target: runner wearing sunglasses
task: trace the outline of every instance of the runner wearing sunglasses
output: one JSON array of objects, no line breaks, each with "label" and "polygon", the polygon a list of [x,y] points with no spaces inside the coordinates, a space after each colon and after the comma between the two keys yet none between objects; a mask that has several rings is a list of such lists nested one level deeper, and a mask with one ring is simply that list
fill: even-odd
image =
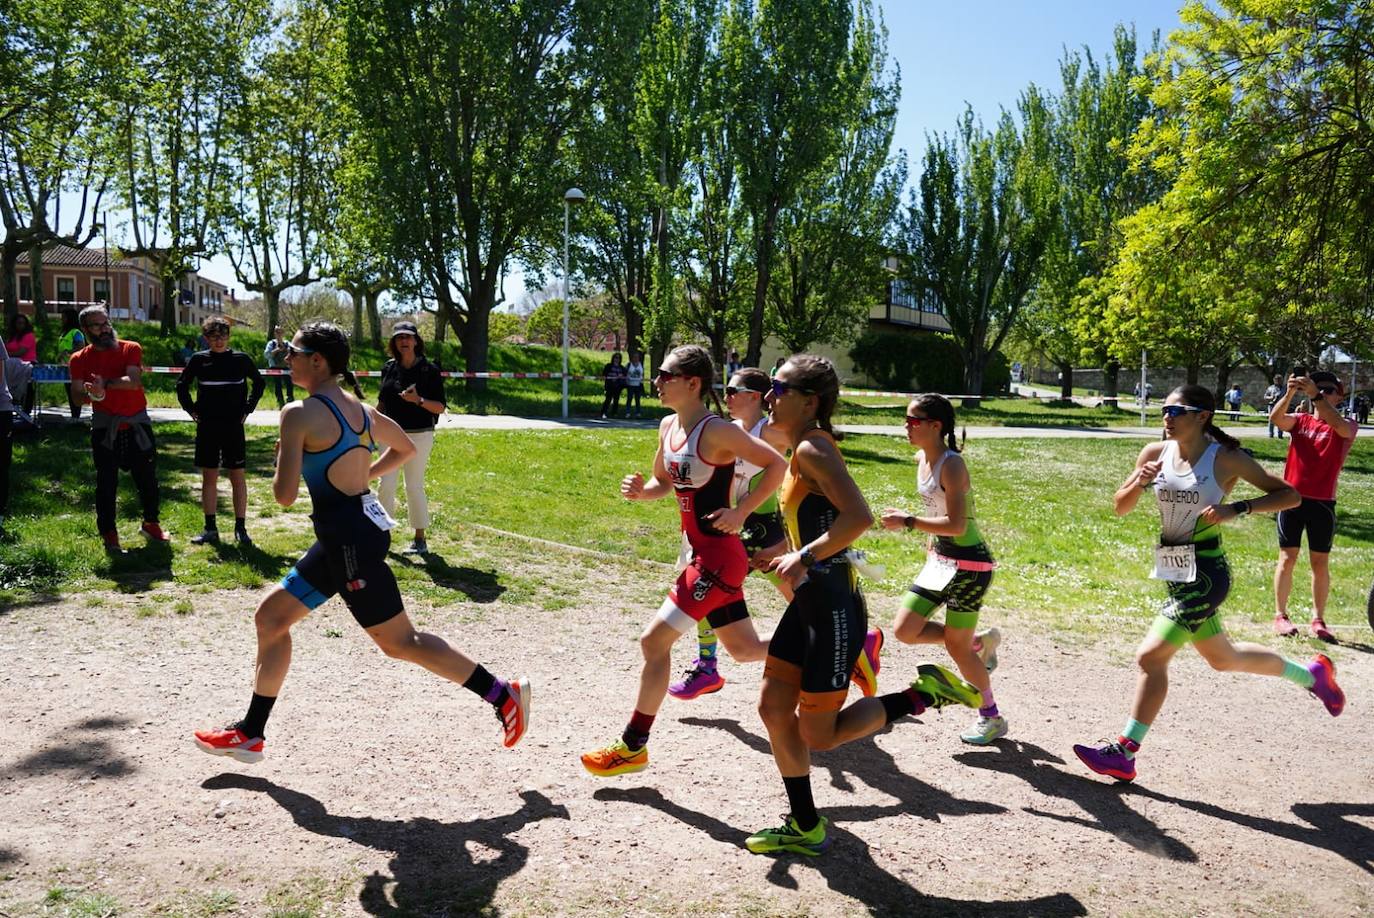
[{"label": "runner wearing sunglasses", "polygon": [[809,778],[811,749],[826,750],[873,733],[903,717],[955,702],[978,708],[982,698],[976,688],[934,663],[918,666],[918,678],[908,689],[879,697],[864,697],[845,707],[851,672],[861,653],[868,615],[848,548],[872,525],[872,515],[840,452],[830,419],[839,395],[839,379],[829,360],[811,355],[795,355],[781,367],[770,389],[771,423],[787,438],[793,452],[779,499],[790,548],[769,565],[795,592],[769,644],[759,707],[791,809],[779,826],[749,835],[745,843],[750,852],[819,854],[828,846],[827,821],[817,813]]},{"label": "runner wearing sunglasses", "polygon": [[[416,631],[406,613],[396,581],[385,560],[394,523],[368,488],[369,481],[405,465],[417,448],[395,421],[364,403],[349,366],[350,344],[340,328],[317,320],[303,326],[288,345],[287,363],[294,383],[310,395],[283,408],[273,489],[277,502],[285,507],[295,503],[303,476],[311,498],[311,516],[317,540],[280,583],[263,598],[256,611],[257,659],[253,692],[245,718],[223,729],[195,731],[194,742],[203,751],[249,763],[263,759],[265,726],[287,674],[292,654],[291,628],[335,594],[341,595],[350,612],[386,656],[414,663],[473,692],[491,705],[502,724],[505,747],[512,747],[523,737],[529,719],[530,683],[526,679],[501,680],[435,635]],[[352,387],[357,397],[344,392],[338,383],[341,375]],[[385,448],[379,457],[371,458],[379,445]]]},{"label": "runner wearing sunglasses", "polygon": [[[619,491],[628,500],[652,500],[674,495],[679,508],[682,530],[691,549],[690,559],[639,641],[644,660],[634,712],[620,738],[603,748],[584,753],[580,760],[591,774],[606,777],[640,771],[649,764],[647,741],[671,679],[671,648],[678,638],[706,618],[731,656],[743,662],[764,659],[768,644],[759,638],[742,597],[742,584],[748,572],[748,557],[739,535],[750,517],[775,493],[786,471],[786,462],[768,443],[707,410],[705,401],[714,395],[715,368],[708,352],[699,346],[687,345],[672,351],[655,377],[661,402],[673,412],[662,421],[650,480],[636,472],[623,478]],[[731,504],[736,464],[742,458],[761,470],[750,489]]]},{"label": "runner wearing sunglasses", "polygon": [[[960,736],[964,742],[984,746],[1006,735],[1008,726],[997,705],[991,689],[990,674],[997,664],[996,650],[1002,638],[997,628],[975,633],[983,598],[992,580],[995,562],[976,524],[969,474],[955,439],[955,412],[949,401],[934,393],[913,398],[907,409],[905,422],[909,444],[917,449],[917,489],[924,507],[920,516],[895,507],[883,510],[880,523],[889,531],[916,530],[929,534],[927,562],[905,597],[893,631],[898,640],[908,644],[943,643],[965,679],[979,689],[983,701],[977,722]],[[944,624],[930,621],[933,614],[943,604],[946,608]]]},{"label": "runner wearing sunglasses", "polygon": [[[1330,587],[1329,557],[1336,526],[1336,482],[1360,427],[1355,420],[1341,417],[1337,408],[1343,396],[1343,387],[1336,374],[1320,370],[1308,376],[1290,376],[1286,392],[1271,409],[1270,423],[1291,436],[1283,479],[1300,494],[1301,504],[1277,514],[1279,557],[1274,576],[1276,611],[1273,631],[1282,636],[1293,636],[1298,630],[1288,616],[1288,601],[1291,594],[1293,575],[1305,530],[1308,541],[1314,614],[1309,627],[1311,635],[1325,642],[1336,642],[1323,620]],[[1296,393],[1303,392],[1311,399],[1314,414],[1290,414],[1286,411]]]},{"label": "runner wearing sunglasses", "polygon": [[[1118,516],[1131,512],[1144,492],[1154,488],[1163,524],[1152,577],[1164,580],[1169,597],[1135,655],[1139,673],[1130,717],[1117,740],[1073,747],[1075,753],[1091,771],[1128,782],[1136,777],[1135,757],[1150,727],[1161,710],[1167,693],[1169,664],[1178,650],[1190,643],[1213,669],[1282,677],[1310,691],[1334,717],[1344,709],[1344,695],[1336,683],[1334,663],[1321,653],[1307,666],[1285,658],[1258,644],[1230,642],[1218,611],[1230,588],[1230,572],[1222,549],[1221,526],[1251,512],[1274,512],[1298,505],[1296,490],[1260,467],[1234,439],[1213,425],[1215,405],[1211,391],[1194,384],[1174,389],[1163,406],[1165,439],[1143,447],[1133,471],[1113,496]],[[1260,498],[1222,503],[1239,478],[1264,492]]]}]

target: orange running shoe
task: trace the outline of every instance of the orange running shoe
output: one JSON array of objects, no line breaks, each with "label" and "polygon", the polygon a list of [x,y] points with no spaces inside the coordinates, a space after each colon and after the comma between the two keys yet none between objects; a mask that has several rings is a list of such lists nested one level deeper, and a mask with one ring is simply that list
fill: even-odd
[{"label": "orange running shoe", "polygon": [[502,722],[504,732],[503,745],[508,748],[515,746],[526,732],[528,724],[531,689],[531,683],[527,677],[510,680],[507,684],[508,697],[497,712],[498,719]]},{"label": "orange running shoe", "polygon": [[863,649],[851,674],[851,682],[858,687],[864,697],[872,697],[877,694],[878,682],[878,674],[881,668],[880,653],[884,640],[883,630],[874,627],[867,632]]},{"label": "orange running shoe", "polygon": [[649,763],[647,745],[638,750],[631,752],[621,738],[607,747],[585,753],[580,757],[584,766],[592,775],[608,777],[642,771]]},{"label": "orange running shoe", "polygon": [[223,730],[194,731],[194,741],[197,747],[210,754],[231,757],[241,762],[252,764],[261,761],[264,756],[265,740],[261,737],[249,737],[236,725],[232,725]]}]

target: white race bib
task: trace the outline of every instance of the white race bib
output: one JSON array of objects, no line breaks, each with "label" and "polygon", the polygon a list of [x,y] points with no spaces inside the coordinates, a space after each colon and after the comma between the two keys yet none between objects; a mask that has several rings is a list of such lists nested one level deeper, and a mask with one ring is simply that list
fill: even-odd
[{"label": "white race bib", "polygon": [[931,553],[928,557],[926,562],[916,580],[914,585],[931,592],[938,593],[943,592],[953,580],[958,571],[957,561]]},{"label": "white race bib", "polygon": [[362,507],[367,518],[380,530],[387,531],[397,526],[397,521],[391,518],[376,496],[371,493],[367,493],[362,496]]},{"label": "white race bib", "polygon": [[1196,545],[1190,544],[1167,546],[1158,546],[1155,553],[1155,564],[1151,578],[1178,583],[1188,583],[1197,580]]}]

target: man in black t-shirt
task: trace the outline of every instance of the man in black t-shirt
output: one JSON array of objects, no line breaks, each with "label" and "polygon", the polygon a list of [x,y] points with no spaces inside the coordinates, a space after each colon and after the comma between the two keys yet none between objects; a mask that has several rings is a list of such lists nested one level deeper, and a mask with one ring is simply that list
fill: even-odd
[{"label": "man in black t-shirt", "polygon": [[[229,323],[221,317],[210,317],[202,325],[202,333],[210,347],[192,355],[178,381],[177,393],[180,404],[196,422],[195,463],[202,473],[202,507],[205,518],[205,529],[190,541],[195,544],[214,544],[220,542],[216,519],[218,470],[224,467],[230,480],[235,521],[234,540],[246,548],[252,544],[246,530],[246,441],[244,425],[246,418],[255,408],[264,390],[264,380],[251,358],[242,352],[229,349]],[[198,382],[196,397],[192,399],[191,384]]]}]

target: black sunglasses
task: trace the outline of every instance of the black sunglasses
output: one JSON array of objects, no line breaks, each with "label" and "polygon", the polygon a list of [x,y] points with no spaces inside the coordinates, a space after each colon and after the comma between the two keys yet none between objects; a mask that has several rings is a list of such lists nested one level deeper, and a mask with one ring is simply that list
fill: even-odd
[{"label": "black sunglasses", "polygon": [[724,390],[726,395],[731,396],[744,392],[748,392],[758,394],[763,394],[762,390],[755,389],[751,387],[741,387],[729,386],[727,385]]},{"label": "black sunglasses", "polygon": [[806,396],[814,395],[816,391],[801,386],[784,382],[777,379],[772,379],[770,386],[770,391],[774,398],[779,398],[785,395],[790,391],[794,391]]},{"label": "black sunglasses", "polygon": [[665,381],[676,378],[683,378],[685,374],[668,370],[661,367],[656,372],[656,381]]},{"label": "black sunglasses", "polygon": [[1201,413],[1204,409],[1199,408],[1187,405],[1166,405],[1161,407],[1161,412],[1164,417],[1175,418],[1182,416],[1189,413]]}]

